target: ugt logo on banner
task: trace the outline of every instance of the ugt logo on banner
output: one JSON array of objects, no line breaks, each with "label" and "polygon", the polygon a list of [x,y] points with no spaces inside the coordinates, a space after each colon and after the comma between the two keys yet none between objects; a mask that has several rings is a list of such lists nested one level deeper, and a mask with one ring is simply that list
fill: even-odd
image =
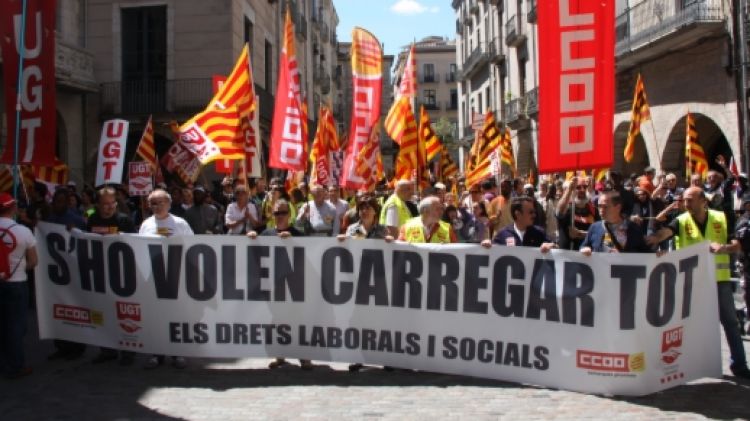
[{"label": "ugt logo on banner", "polygon": [[129,123],[128,121],[117,119],[113,119],[104,122],[101,135],[97,163],[97,169],[95,185],[98,186],[106,184],[121,184],[122,178]]},{"label": "ugt logo on banner", "polygon": [[545,29],[539,32],[540,81],[539,86],[539,172],[545,173],[576,169],[609,167],[613,159],[614,71],[614,0],[589,1],[585,0],[548,0],[538,4],[539,27]]}]

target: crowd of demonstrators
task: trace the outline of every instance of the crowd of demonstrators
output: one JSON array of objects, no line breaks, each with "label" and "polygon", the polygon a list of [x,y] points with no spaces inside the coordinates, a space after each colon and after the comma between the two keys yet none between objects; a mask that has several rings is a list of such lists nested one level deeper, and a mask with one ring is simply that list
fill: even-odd
[{"label": "crowd of demonstrators", "polygon": [[[204,234],[245,235],[253,240],[259,236],[334,236],[340,240],[368,238],[415,243],[476,243],[485,247],[508,246],[534,247],[545,253],[554,248],[577,250],[587,256],[597,253],[640,253],[665,252],[705,240],[711,241],[710,253],[716,253],[720,316],[732,354],[731,369],[735,375],[750,378],[743,353],[738,346],[742,326],[730,300],[732,292],[730,254],[737,253],[745,279],[750,279],[750,196],[747,175],[732,176],[721,158],[703,181],[700,175],[683,181],[673,173],[659,174],[648,166],[642,174],[626,177],[612,170],[605,179],[596,181],[589,177],[543,177],[536,185],[520,178],[501,177],[465,187],[459,179],[433,183],[431,187],[417,189],[413,180],[399,180],[390,188],[380,184],[373,193],[353,193],[336,185],[324,186],[302,182],[287,191],[281,178],[264,179],[235,180],[226,176],[211,194],[206,185],[166,186],[153,191],[145,201],[133,200],[122,187],[93,190],[85,187],[79,196],[71,185],[53,191],[50,201],[45,184],[34,185],[18,220],[31,229],[41,220],[106,235],[137,231],[141,233],[162,236]],[[77,358],[86,350],[84,345],[55,340],[57,351],[51,358]],[[100,363],[118,359],[123,365],[132,364],[133,355],[102,348],[93,361]],[[164,363],[164,356],[149,356],[145,367],[154,368]],[[184,358],[172,357],[172,364],[180,369],[188,364]],[[284,358],[277,358],[268,366],[273,368],[288,364]],[[308,359],[299,361],[305,370],[314,367]],[[352,364],[351,371],[360,370],[362,364]],[[715,232],[714,226],[724,227]]]}]

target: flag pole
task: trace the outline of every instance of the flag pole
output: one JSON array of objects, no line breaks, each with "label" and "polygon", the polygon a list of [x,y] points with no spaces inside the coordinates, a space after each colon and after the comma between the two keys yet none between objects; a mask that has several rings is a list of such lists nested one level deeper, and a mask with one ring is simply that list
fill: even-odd
[{"label": "flag pole", "polygon": [[[14,150],[13,173],[13,198],[17,199],[18,192],[19,170],[19,155],[20,133],[21,101],[21,97],[23,73],[23,64],[25,56],[25,37],[26,29],[27,7],[27,0],[22,0],[22,18],[19,48],[19,57],[16,98],[16,119],[14,138]],[[41,43],[43,40],[37,40],[37,43]]]},{"label": "flag pole", "polygon": [[[657,138],[653,118],[649,118],[651,124],[650,124],[656,148],[656,152],[659,166],[661,169],[662,161],[659,142]],[[648,155],[648,151],[646,151],[647,153]]]}]

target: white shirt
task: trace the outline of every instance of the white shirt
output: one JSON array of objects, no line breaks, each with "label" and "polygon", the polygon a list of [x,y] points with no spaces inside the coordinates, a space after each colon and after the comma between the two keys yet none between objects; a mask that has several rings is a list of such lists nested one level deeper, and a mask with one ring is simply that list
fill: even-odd
[{"label": "white shirt", "polygon": [[22,282],[27,280],[26,267],[26,251],[36,245],[35,237],[31,231],[26,227],[19,224],[10,218],[0,217],[0,235],[3,235],[2,240],[7,246],[12,249],[9,254],[9,270],[13,273],[7,281],[10,282]]},{"label": "white shirt", "polygon": [[169,214],[165,219],[158,219],[153,215],[143,221],[138,234],[169,236],[176,235],[193,235],[193,232],[188,223],[182,218]]},{"label": "white shirt", "polygon": [[[232,202],[227,207],[225,215],[225,222],[227,225],[241,221],[244,217],[244,209],[238,206],[237,202]],[[241,234],[244,228],[247,233],[248,228],[253,229],[249,226],[250,220],[248,219],[244,224],[240,224],[232,228],[228,228],[227,234],[234,235]],[[254,204],[249,201],[246,206],[247,211],[250,217],[257,221],[259,220],[257,210]]]},{"label": "white shirt", "polygon": [[328,200],[326,201],[335,207],[337,212],[337,217],[342,218],[344,214],[348,211],[349,207],[349,203],[342,199],[338,199],[336,202],[330,201],[332,200]]}]

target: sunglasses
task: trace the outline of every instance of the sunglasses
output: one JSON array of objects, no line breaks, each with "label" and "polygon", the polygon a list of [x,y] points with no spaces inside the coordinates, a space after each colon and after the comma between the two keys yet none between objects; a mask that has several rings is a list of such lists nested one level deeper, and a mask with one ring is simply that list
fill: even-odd
[{"label": "sunglasses", "polygon": [[289,213],[289,211],[274,211],[273,214],[273,216],[281,216],[288,215]]}]

